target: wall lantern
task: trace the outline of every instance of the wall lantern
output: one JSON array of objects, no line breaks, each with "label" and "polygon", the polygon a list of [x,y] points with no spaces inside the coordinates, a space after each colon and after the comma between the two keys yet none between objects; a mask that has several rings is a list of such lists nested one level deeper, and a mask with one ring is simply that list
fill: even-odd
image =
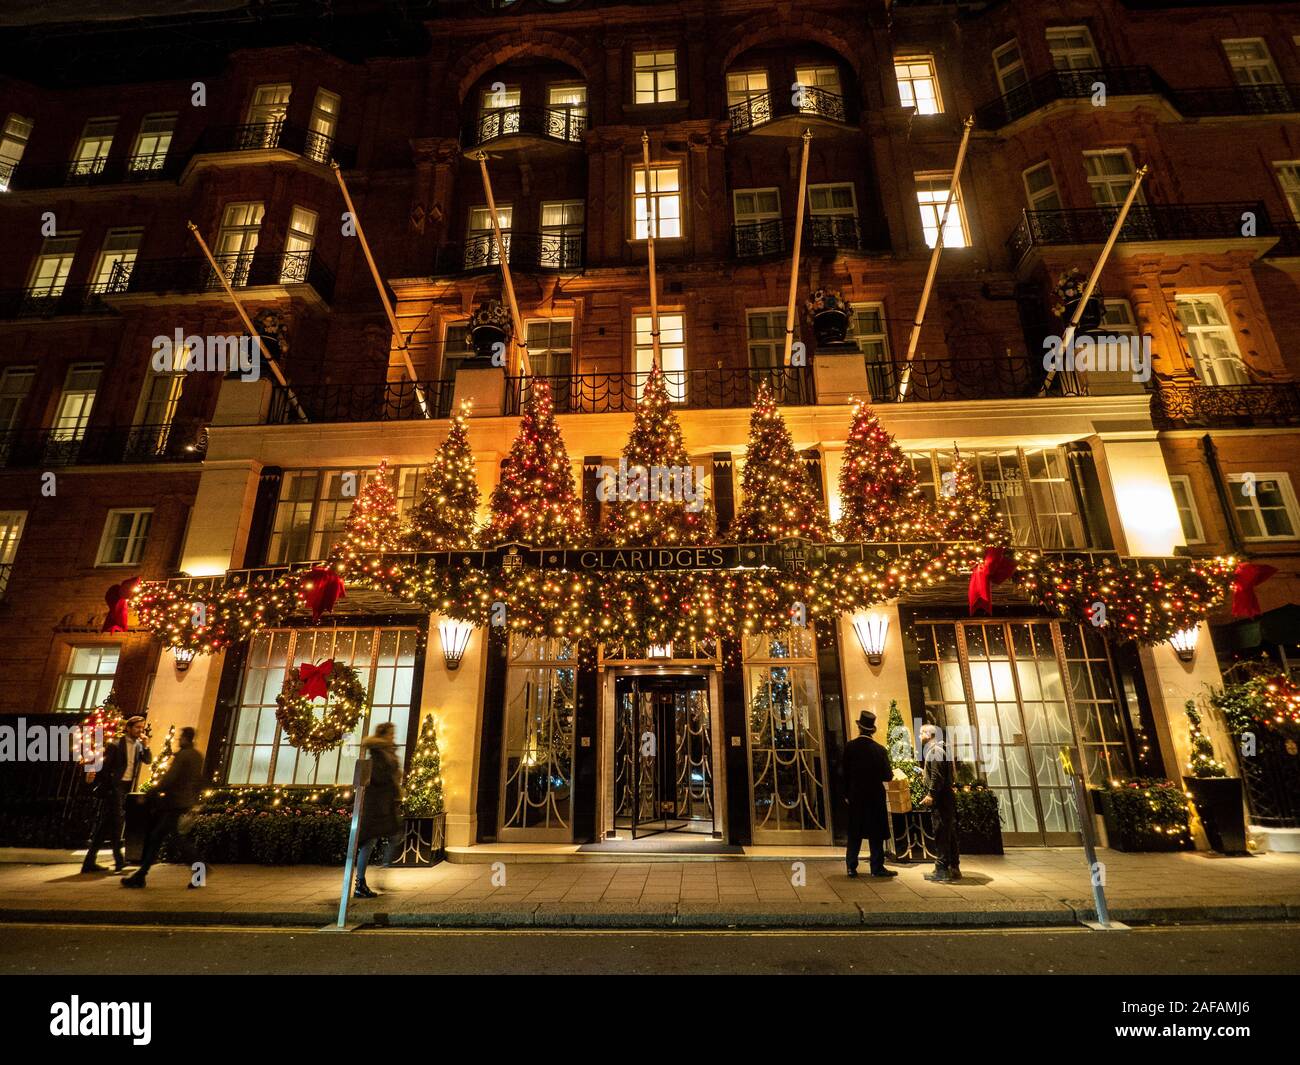
[{"label": "wall lantern", "polygon": [[889,618],[887,614],[877,613],[875,614],[859,615],[853,618],[852,623],[858,639],[869,664],[878,667],[882,662],[889,626]]},{"label": "wall lantern", "polygon": [[439,631],[442,644],[446,669],[452,671],[458,669],[474,628],[471,624],[454,619],[446,618],[439,623]]},{"label": "wall lantern", "polygon": [[183,674],[187,672],[195,656],[194,649],[179,647],[174,647],[172,650],[177,673]]},{"label": "wall lantern", "polygon": [[1199,631],[1199,625],[1187,629],[1181,630],[1171,636],[1169,642],[1173,647],[1181,661],[1188,662],[1193,659],[1197,643]]}]

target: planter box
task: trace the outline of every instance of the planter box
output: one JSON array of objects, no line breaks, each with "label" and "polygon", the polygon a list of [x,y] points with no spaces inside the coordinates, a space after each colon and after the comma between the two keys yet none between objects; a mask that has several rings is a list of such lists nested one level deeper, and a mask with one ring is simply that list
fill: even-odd
[{"label": "planter box", "polygon": [[1218,854],[1245,855],[1249,853],[1246,843],[1246,828],[1242,798],[1242,781],[1237,778],[1205,778],[1183,777],[1184,785],[1191,794],[1194,805],[1204,827],[1211,846]]},{"label": "planter box", "polygon": [[445,853],[445,812],[430,817],[406,818],[403,844],[400,854],[394,858],[393,864],[405,866],[431,866],[443,860]]},{"label": "planter box", "polygon": [[1170,852],[1194,849],[1190,841],[1184,842],[1171,837],[1149,833],[1137,834],[1125,830],[1115,812],[1113,799],[1109,791],[1093,789],[1090,794],[1104,822],[1108,844],[1111,849],[1129,853],[1146,852]]},{"label": "planter box", "polygon": [[[887,850],[897,861],[916,862],[931,861],[935,859],[933,817],[931,810],[914,807],[905,813],[890,812],[891,835],[887,842]],[[971,831],[963,822],[958,812],[958,850],[961,855],[1004,854],[1000,825],[993,833]]]},{"label": "planter box", "polygon": [[910,782],[906,780],[891,780],[885,783],[887,808],[891,814],[906,814],[913,809],[911,795]]}]

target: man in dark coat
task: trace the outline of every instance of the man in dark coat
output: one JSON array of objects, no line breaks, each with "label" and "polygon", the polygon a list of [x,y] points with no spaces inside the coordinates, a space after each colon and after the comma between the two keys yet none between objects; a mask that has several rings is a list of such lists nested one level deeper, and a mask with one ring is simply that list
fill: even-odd
[{"label": "man in dark coat", "polygon": [[378,895],[366,884],[366,871],[371,852],[380,839],[387,838],[389,853],[384,856],[384,865],[390,860],[394,843],[399,841],[405,825],[401,810],[401,791],[402,773],[394,737],[395,729],[391,721],[377,725],[374,735],[363,738],[362,751],[368,753],[372,763],[370,780],[365,790],[358,834],[359,844],[354,896],[358,898],[373,898]]},{"label": "man in dark coat", "polygon": [[862,838],[869,840],[870,869],[872,877],[894,877],[898,873],[885,869],[884,842],[890,831],[884,784],[893,777],[887,750],[871,738],[876,730],[876,719],[873,713],[863,710],[858,719],[859,736],[846,744],[842,766],[844,789],[849,809],[846,861],[849,877],[856,877]]},{"label": "man in dark coat", "polygon": [[90,778],[93,793],[100,804],[81,871],[85,873],[108,871],[96,862],[98,849],[105,841],[111,846],[116,872],[122,872],[126,864],[121,843],[123,832],[126,796],[133,790],[140,766],[151,762],[151,753],[143,742],[145,718],[135,715],[126,721],[123,735],[105,745],[102,763]]},{"label": "man in dark coat", "polygon": [[923,753],[923,782],[927,793],[921,802],[922,806],[933,810],[936,862],[933,872],[925,874],[925,880],[942,883],[953,882],[961,879],[954,783],[954,765],[935,725],[926,723],[920,730]]},{"label": "man in dark coat", "polygon": [[197,803],[202,785],[203,756],[194,746],[195,729],[186,726],[180,731],[178,740],[179,746],[170,766],[152,794],[153,820],[145,841],[141,864],[137,872],[121,881],[123,887],[140,888],[146,887],[146,877],[164,842],[174,835],[186,853],[187,864],[191,864],[193,856],[186,838],[177,832],[180,818]]}]

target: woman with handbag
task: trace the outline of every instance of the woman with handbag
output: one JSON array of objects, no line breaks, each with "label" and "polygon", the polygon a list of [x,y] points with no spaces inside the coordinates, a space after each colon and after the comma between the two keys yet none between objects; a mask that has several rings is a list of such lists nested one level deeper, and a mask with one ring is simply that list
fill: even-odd
[{"label": "woman with handbag", "polygon": [[402,772],[394,736],[394,725],[390,722],[378,724],[373,735],[364,738],[361,745],[363,752],[368,752],[371,762],[370,781],[365,790],[358,836],[361,841],[358,852],[354,896],[358,898],[374,898],[378,895],[366,884],[366,872],[369,858],[376,843],[384,837],[390,841],[382,864],[389,865],[393,843],[399,839],[404,825],[400,807]]}]

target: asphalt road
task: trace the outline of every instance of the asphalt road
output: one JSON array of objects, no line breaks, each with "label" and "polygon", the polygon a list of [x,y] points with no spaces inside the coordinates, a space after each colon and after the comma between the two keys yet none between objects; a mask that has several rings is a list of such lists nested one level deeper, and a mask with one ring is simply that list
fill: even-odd
[{"label": "asphalt road", "polygon": [[838,930],[795,932],[767,931],[468,931],[365,929],[341,933],[280,929],[141,927],[77,925],[0,925],[0,974],[514,974],[543,975],[582,974],[918,974],[935,972],[936,958],[953,974],[1300,974],[1300,924],[1246,923],[1142,928],[1121,932],[1096,932],[1085,929],[912,931],[896,932]]}]

